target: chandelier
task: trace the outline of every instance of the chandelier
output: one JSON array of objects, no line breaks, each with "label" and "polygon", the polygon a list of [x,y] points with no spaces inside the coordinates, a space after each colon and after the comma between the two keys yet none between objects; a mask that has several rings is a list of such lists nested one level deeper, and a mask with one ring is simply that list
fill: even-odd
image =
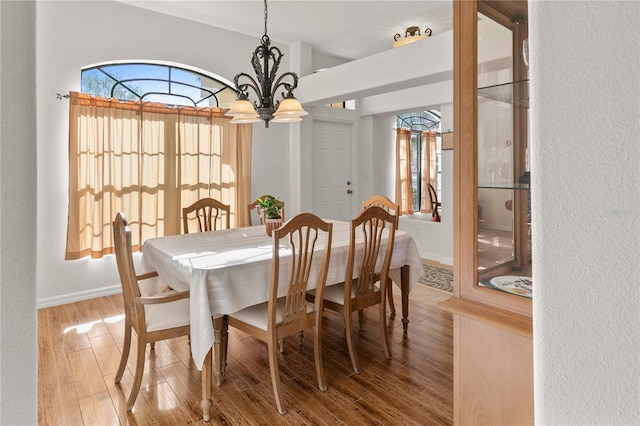
[{"label": "chandelier", "polygon": [[[270,45],[270,39],[267,33],[267,0],[264,0],[264,34],[261,39],[261,43],[253,53],[251,61],[257,80],[245,73],[239,73],[233,78],[237,93],[237,98],[225,115],[233,117],[230,123],[254,123],[264,119],[265,127],[269,127],[269,122],[294,122],[301,121],[303,116],[308,114],[294,96],[293,91],[298,85],[298,76],[292,72],[287,72],[276,78],[277,73],[283,54],[277,47]],[[277,90],[281,87],[287,92],[281,92],[282,98],[281,102],[275,100]],[[249,88],[253,91],[258,99],[252,104],[249,100]]]},{"label": "chandelier", "polygon": [[405,38],[401,40],[401,36],[399,33],[395,34],[393,46],[395,48],[407,44],[430,37],[432,35],[432,31],[430,28],[426,28],[422,36],[419,27],[415,26],[411,26],[406,29],[405,34]]}]

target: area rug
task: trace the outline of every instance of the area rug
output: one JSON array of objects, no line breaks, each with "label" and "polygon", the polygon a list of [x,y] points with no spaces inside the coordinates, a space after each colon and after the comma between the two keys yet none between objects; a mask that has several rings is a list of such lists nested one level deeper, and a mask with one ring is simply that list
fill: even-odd
[{"label": "area rug", "polygon": [[418,283],[444,291],[452,293],[453,289],[452,285],[453,281],[453,272],[450,270],[429,265],[423,264],[423,273],[419,279]]}]

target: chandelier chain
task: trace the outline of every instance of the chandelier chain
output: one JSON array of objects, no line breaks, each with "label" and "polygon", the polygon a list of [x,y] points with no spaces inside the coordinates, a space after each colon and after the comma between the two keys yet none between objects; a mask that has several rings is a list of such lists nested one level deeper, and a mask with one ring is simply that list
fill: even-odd
[{"label": "chandelier chain", "polygon": [[264,31],[265,37],[267,34],[267,23],[268,19],[267,4],[267,0],[264,0]]}]

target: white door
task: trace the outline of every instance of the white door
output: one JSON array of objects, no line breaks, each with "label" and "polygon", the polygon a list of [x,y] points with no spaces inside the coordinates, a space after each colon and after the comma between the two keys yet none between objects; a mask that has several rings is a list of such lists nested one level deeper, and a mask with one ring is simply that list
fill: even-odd
[{"label": "white door", "polygon": [[351,124],[320,121],[314,121],[312,161],[313,165],[312,176],[312,210],[314,214],[326,219],[351,220]]}]

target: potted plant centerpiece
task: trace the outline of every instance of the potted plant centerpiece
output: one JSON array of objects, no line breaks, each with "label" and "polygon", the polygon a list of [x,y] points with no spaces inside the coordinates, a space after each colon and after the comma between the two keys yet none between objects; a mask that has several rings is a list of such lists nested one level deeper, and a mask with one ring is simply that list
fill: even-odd
[{"label": "potted plant centerpiece", "polygon": [[283,224],[282,211],[282,206],[277,197],[266,195],[263,199],[259,198],[256,199],[257,204],[264,218],[265,227],[268,235],[271,236],[273,230],[278,228]]}]

